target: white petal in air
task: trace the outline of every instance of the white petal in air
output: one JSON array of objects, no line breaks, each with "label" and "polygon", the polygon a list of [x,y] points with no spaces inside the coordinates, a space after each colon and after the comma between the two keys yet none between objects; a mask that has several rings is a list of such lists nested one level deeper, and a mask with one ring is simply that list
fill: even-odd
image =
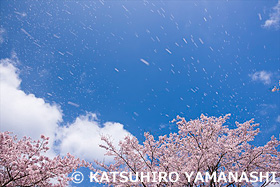
[{"label": "white petal in air", "polygon": [[164,49],[170,54],[172,54],[172,52],[168,49]]},{"label": "white petal in air", "polygon": [[70,101],[68,101],[68,104],[76,107],[79,107],[79,105]]},{"label": "white petal in air", "polygon": [[148,66],[149,66],[149,62],[145,61],[147,60],[141,59],[140,60],[140,61],[147,65]]}]

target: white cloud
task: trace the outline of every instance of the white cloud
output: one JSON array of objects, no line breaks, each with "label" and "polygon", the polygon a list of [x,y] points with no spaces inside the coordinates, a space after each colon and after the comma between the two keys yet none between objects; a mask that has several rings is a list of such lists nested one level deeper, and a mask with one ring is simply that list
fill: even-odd
[{"label": "white cloud", "polygon": [[270,15],[270,18],[267,20],[266,20],[264,25],[262,26],[266,28],[276,27],[274,28],[278,29],[280,25],[280,0],[279,0],[276,6],[274,8],[273,6],[273,11]]},{"label": "white cloud", "polygon": [[109,135],[111,140],[115,143],[115,146],[117,146],[119,141],[123,139],[127,135],[132,135],[127,131],[125,130],[123,125],[119,123],[111,122],[107,122],[101,125],[96,116],[96,114],[90,113],[85,114],[87,115],[82,115],[77,118],[74,123],[69,125],[66,127],[62,127],[59,131],[59,135],[58,139],[61,141],[59,145],[59,149],[61,152],[61,154],[65,154],[68,152],[78,157],[83,158],[87,160],[92,161],[95,159],[102,161],[104,158],[106,162],[112,161],[112,158],[107,156],[105,158],[104,155],[107,151],[99,147],[99,144],[105,144],[101,139],[101,135]]},{"label": "white cloud", "polygon": [[[48,155],[53,156],[54,152],[54,148],[53,143],[55,142],[57,151],[63,155],[69,152],[70,153],[78,157],[92,161],[95,159],[103,160],[104,156],[105,150],[99,147],[99,144],[103,143],[100,138],[100,135],[109,135],[112,140],[116,144],[127,135],[131,133],[125,130],[122,124],[114,122],[107,122],[102,125],[98,122],[96,115],[91,113],[77,117],[74,123],[64,127],[60,127],[59,123],[63,121],[62,117],[63,115],[62,111],[58,105],[54,104],[50,104],[32,94],[27,94],[20,89],[21,80],[19,77],[19,71],[13,64],[19,63],[15,53],[13,53],[12,58],[0,60],[0,130],[12,132],[20,137],[25,136],[31,137],[33,139],[39,139],[41,134],[50,137],[50,145],[52,152]],[[107,157],[106,161],[112,161],[112,157]]]},{"label": "white cloud", "polygon": [[249,75],[253,81],[260,81],[264,84],[269,84],[271,83],[272,73],[268,72],[263,70],[264,71],[259,71]]},{"label": "white cloud", "polygon": [[20,86],[21,80],[18,75],[18,69],[13,65],[14,61],[10,59],[2,59],[0,62],[0,104],[0,115],[1,131],[9,131],[13,132],[17,135],[22,136],[29,136],[35,139],[39,139],[40,135],[43,134],[50,137],[53,141],[55,134],[55,132],[58,127],[58,123],[62,121],[62,113],[58,106],[54,104],[50,104],[45,102],[42,98],[39,98],[32,94],[26,94],[24,91],[20,90]]}]

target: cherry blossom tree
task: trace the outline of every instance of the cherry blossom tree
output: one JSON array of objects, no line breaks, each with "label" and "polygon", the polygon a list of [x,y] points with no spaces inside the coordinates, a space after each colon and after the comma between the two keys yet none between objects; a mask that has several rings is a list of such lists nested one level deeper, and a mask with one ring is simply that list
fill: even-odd
[{"label": "cherry blossom tree", "polygon": [[67,175],[79,167],[87,165],[85,161],[81,161],[68,154],[64,157],[57,156],[53,158],[49,158],[45,153],[50,149],[47,147],[49,138],[42,135],[41,140],[33,141],[29,138],[25,137],[19,140],[16,136],[12,136],[10,132],[1,132],[0,135],[0,186],[47,186],[45,187],[54,186],[67,186],[67,184],[70,179]]},{"label": "cherry blossom tree", "polygon": [[[225,180],[216,181],[213,179],[206,181],[195,181],[196,174],[201,173],[217,174],[222,173],[228,174],[232,172],[236,173],[238,180],[242,178],[244,173],[249,175],[250,172],[276,172],[274,178],[280,177],[280,156],[279,149],[280,142],[274,137],[263,146],[255,146],[250,144],[259,132],[258,124],[254,124],[253,120],[248,121],[241,123],[236,122],[236,128],[231,129],[225,125],[226,121],[230,115],[223,116],[218,118],[201,115],[199,119],[187,121],[183,118],[178,116],[175,121],[178,127],[178,132],[163,136],[159,136],[157,140],[150,133],[145,133],[145,140],[141,145],[136,137],[128,136],[119,143],[119,148],[115,147],[109,137],[103,136],[105,144],[100,146],[108,151],[106,154],[114,157],[114,162],[108,165],[102,162],[95,162],[103,168],[95,171],[98,172],[97,179],[104,178],[101,174],[104,170],[108,174],[109,180],[104,182],[113,186],[178,186],[240,186],[253,186],[252,182],[244,180],[240,181],[223,181]],[[154,181],[142,180],[136,172],[164,172],[168,173],[175,172],[180,175],[178,181],[174,182],[174,175],[171,175],[171,180]],[[129,172],[135,175],[124,183],[120,175],[116,175],[114,181],[111,173],[116,171],[121,172]],[[274,181],[270,173],[268,176],[263,179],[261,185],[265,186]],[[185,172],[190,173],[195,173],[188,179],[184,174]]]},{"label": "cherry blossom tree", "polygon": [[279,86],[278,87],[276,86],[273,87],[272,92],[275,92],[280,90],[280,79],[279,82]]}]

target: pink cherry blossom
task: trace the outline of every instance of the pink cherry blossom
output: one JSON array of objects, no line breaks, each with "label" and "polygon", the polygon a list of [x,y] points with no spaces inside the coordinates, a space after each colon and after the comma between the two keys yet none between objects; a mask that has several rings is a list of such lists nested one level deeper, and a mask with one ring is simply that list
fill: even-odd
[{"label": "pink cherry blossom", "polygon": [[71,180],[67,175],[79,167],[87,165],[86,161],[82,161],[69,154],[63,157],[57,156],[52,159],[44,155],[48,151],[47,143],[49,138],[42,135],[40,140],[36,141],[32,141],[30,138],[24,137],[18,140],[16,136],[12,136],[10,132],[0,132],[0,186],[43,186],[50,187],[67,186],[69,180]]},{"label": "pink cherry blossom", "polygon": [[[184,118],[178,116],[175,121],[178,127],[178,132],[173,133],[155,138],[150,133],[145,133],[145,140],[141,145],[136,137],[127,136],[124,140],[119,143],[120,148],[116,148],[111,142],[109,137],[103,136],[102,139],[106,144],[100,146],[107,150],[107,155],[113,156],[115,162],[108,165],[104,163],[96,161],[97,164],[103,168],[103,170],[94,170],[100,173],[105,170],[110,178],[108,185],[117,186],[179,186],[254,186],[249,182],[216,182],[212,179],[207,182],[196,182],[193,176],[190,181],[183,175],[184,171],[189,173],[194,172],[194,177],[198,172],[219,173],[223,172],[226,174],[230,172],[237,172],[239,179],[242,172],[248,173],[253,172],[276,172],[276,177],[280,177],[280,142],[274,137],[263,146],[255,146],[251,144],[257,134],[259,133],[258,124],[254,124],[253,120],[242,123],[236,122],[236,128],[228,128],[225,124],[230,115],[223,116],[218,118],[201,115],[199,119],[191,120],[187,122]],[[131,172],[135,174],[138,172],[176,172],[181,176],[177,182],[166,181],[156,182],[143,181],[133,182],[128,180],[127,182],[120,182],[121,177],[117,175],[114,183],[110,172],[117,172]],[[271,183],[271,178],[262,183],[265,186]]]}]

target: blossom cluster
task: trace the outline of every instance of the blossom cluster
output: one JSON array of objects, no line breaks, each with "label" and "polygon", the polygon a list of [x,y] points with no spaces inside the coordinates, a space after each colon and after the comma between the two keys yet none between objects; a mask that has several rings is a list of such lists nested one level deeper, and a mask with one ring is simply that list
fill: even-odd
[{"label": "blossom cluster", "polygon": [[[115,186],[191,186],[253,186],[252,181],[240,180],[245,173],[248,177],[253,172],[261,173],[274,172],[274,176],[270,173],[266,180],[261,182],[266,185],[275,182],[273,178],[280,177],[280,141],[273,137],[263,146],[255,146],[251,144],[255,137],[260,132],[253,120],[251,120],[241,123],[236,122],[236,128],[230,128],[224,124],[230,115],[226,115],[218,118],[201,115],[200,119],[191,120],[187,122],[184,118],[178,116],[175,121],[178,126],[178,132],[171,133],[168,135],[160,136],[156,139],[150,133],[145,133],[145,141],[141,145],[136,137],[127,136],[124,141],[121,141],[118,148],[113,145],[109,137],[103,136],[105,144],[100,146],[107,150],[107,154],[114,157],[115,162],[109,165],[97,161],[95,162],[105,170],[94,170],[100,173],[104,171],[108,172],[109,181],[104,183]],[[135,182],[128,181],[124,183],[120,182],[121,178],[117,174],[115,182],[109,173],[114,171],[123,172],[131,172],[135,174],[138,172],[165,172],[168,174],[175,171],[180,176],[175,184],[172,180],[164,181],[158,181],[157,183],[141,181],[139,176],[139,180]],[[236,182],[208,180],[209,181],[197,181],[195,180],[198,173],[204,173],[206,172],[211,175],[214,173],[220,174],[222,171],[227,177],[230,171],[237,174],[238,185]],[[194,172],[193,176],[189,179],[183,175],[185,172],[189,173]]]},{"label": "blossom cluster", "polygon": [[67,186],[69,179],[68,174],[75,170],[79,167],[86,165],[86,162],[76,158],[68,153],[65,157],[56,156],[53,158],[46,156],[46,152],[50,149],[47,147],[49,138],[42,135],[40,140],[36,141],[31,140],[30,138],[24,137],[22,139],[18,139],[16,136],[12,136],[10,132],[0,132],[0,186],[45,186],[47,187],[52,186],[56,187],[60,186]]}]

